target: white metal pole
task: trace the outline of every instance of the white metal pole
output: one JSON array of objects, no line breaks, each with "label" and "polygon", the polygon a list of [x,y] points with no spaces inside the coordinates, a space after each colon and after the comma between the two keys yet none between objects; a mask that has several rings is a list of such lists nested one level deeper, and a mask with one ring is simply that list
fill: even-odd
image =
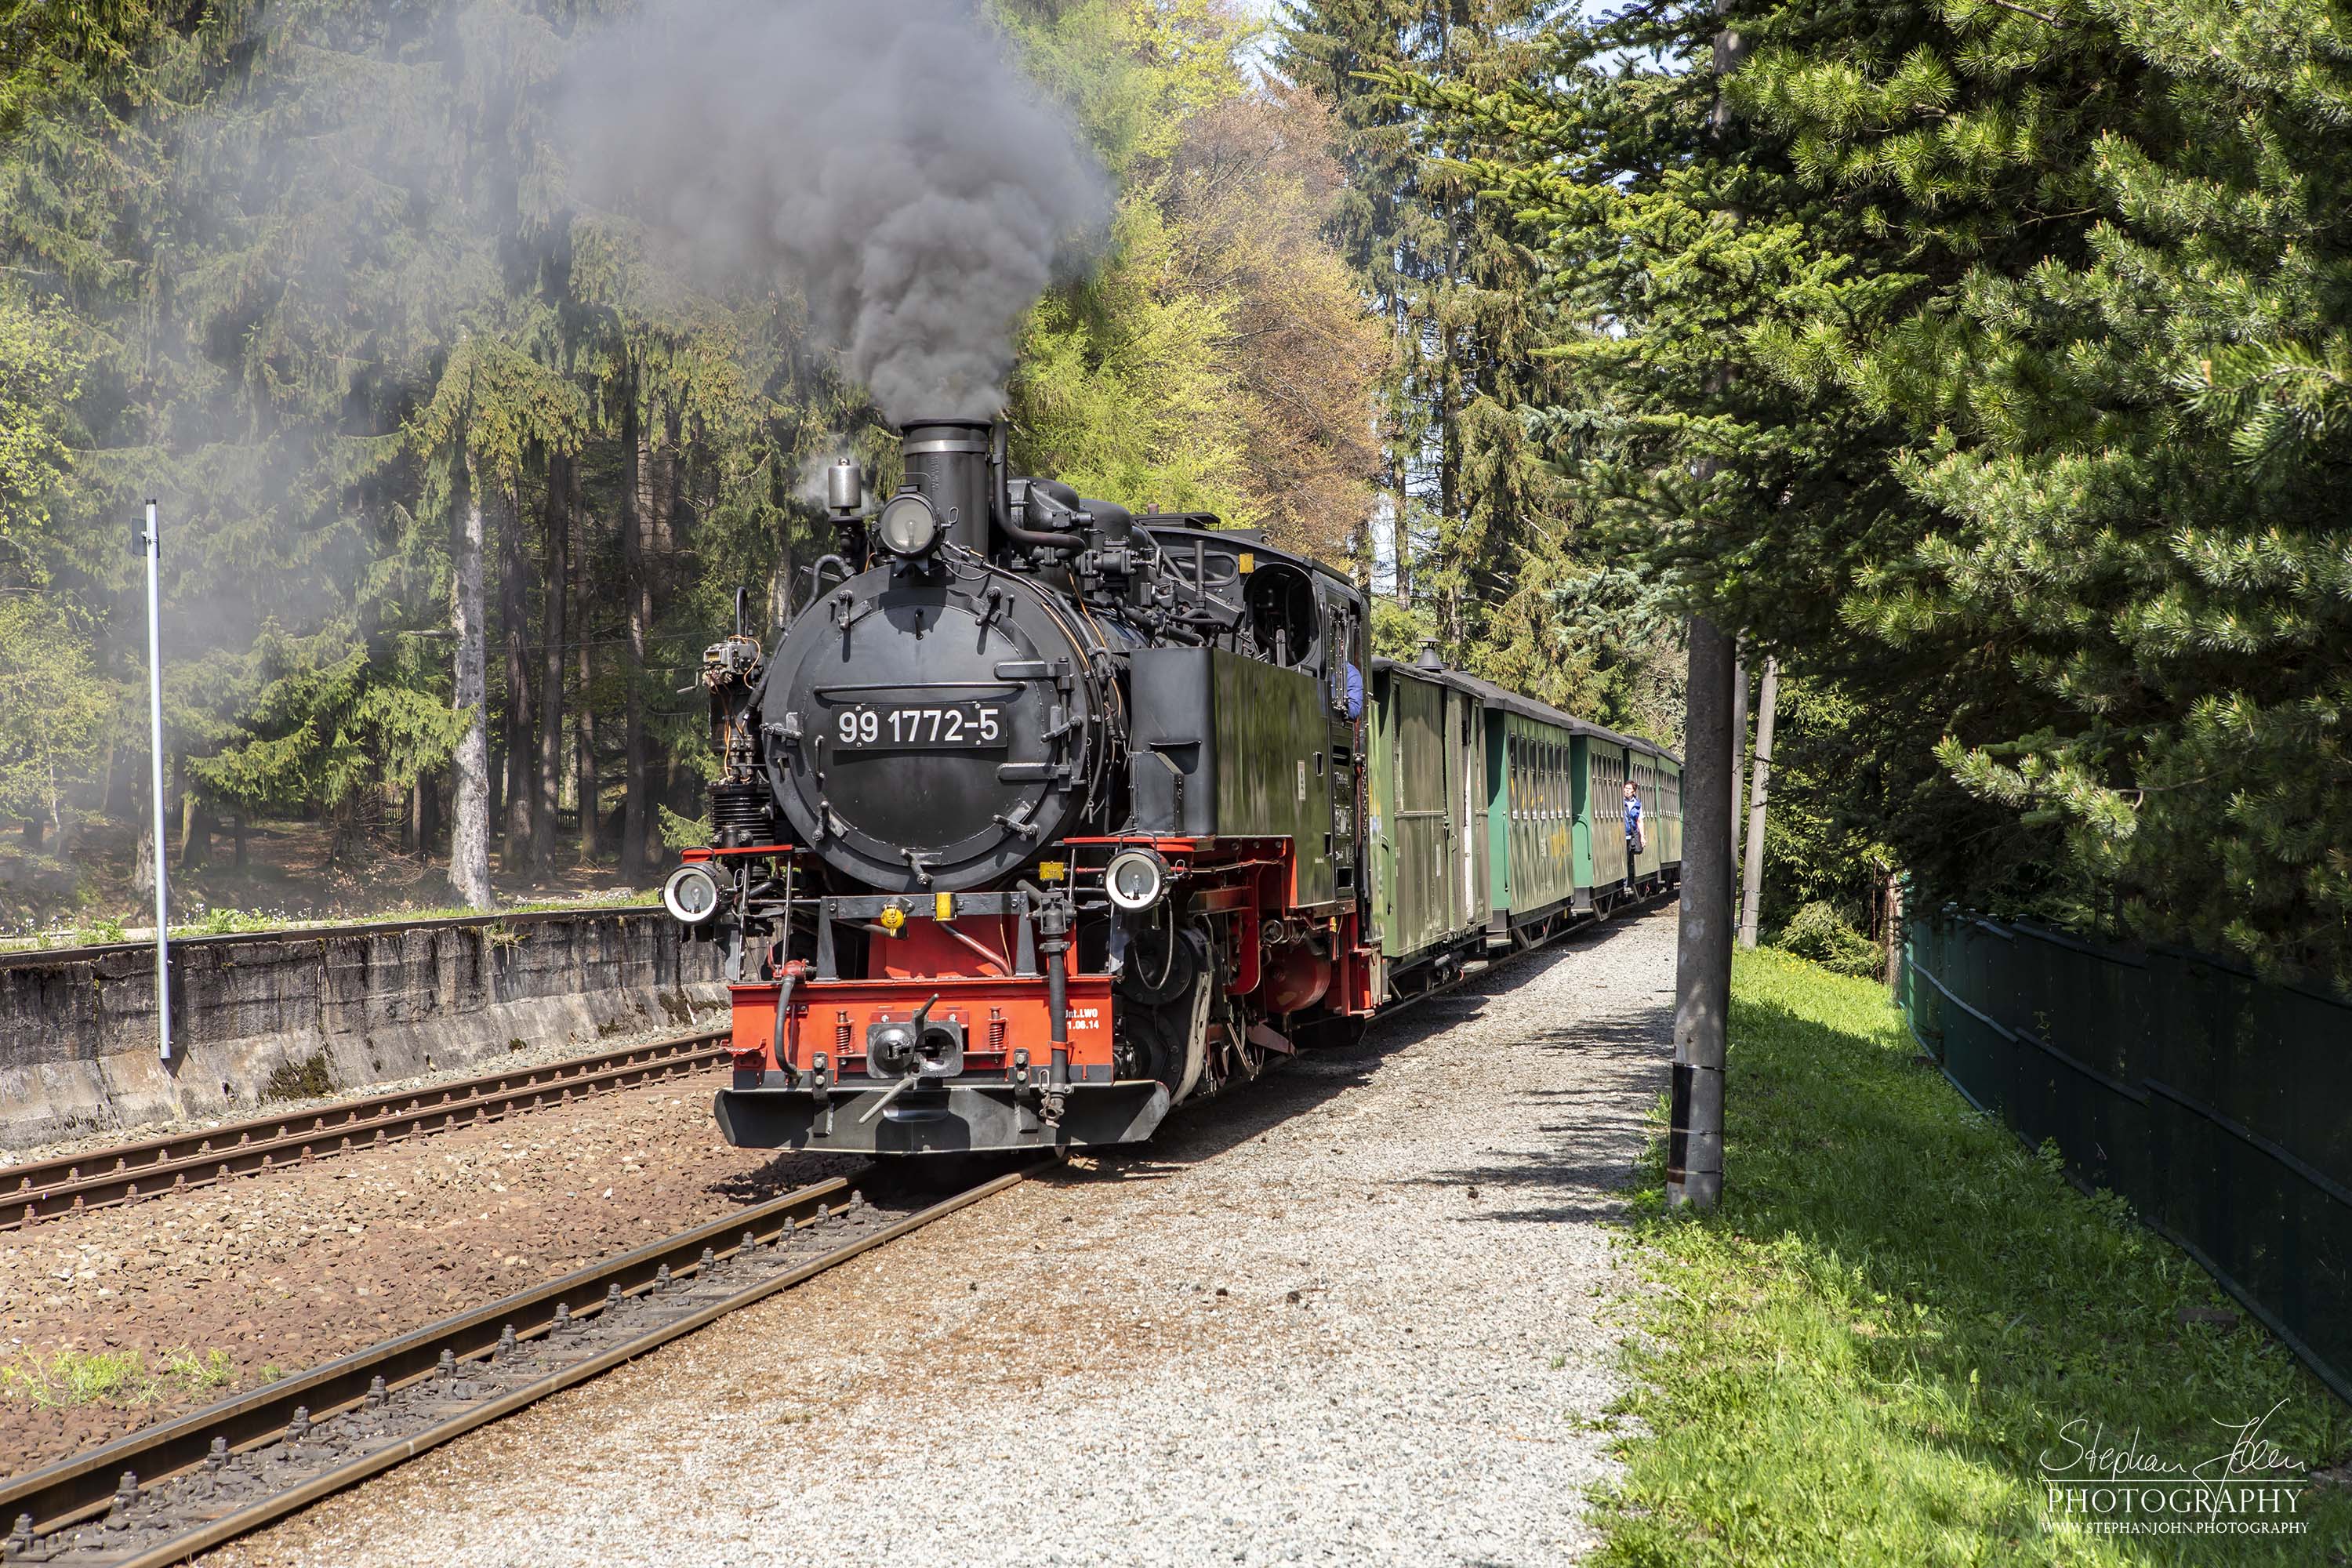
[{"label": "white metal pole", "polygon": [[146,531],[142,543],[146,563],[151,700],[151,735],[156,957],[156,991],[158,1008],[160,1060],[173,1060],[169,986],[166,817],[160,638],[159,539],[156,503],[152,498],[146,504]]}]

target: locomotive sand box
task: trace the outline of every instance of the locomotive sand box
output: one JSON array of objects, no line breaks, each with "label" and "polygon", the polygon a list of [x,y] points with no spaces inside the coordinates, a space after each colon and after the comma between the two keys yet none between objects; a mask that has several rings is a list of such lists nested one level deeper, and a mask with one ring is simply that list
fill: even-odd
[{"label": "locomotive sand box", "polygon": [[[1200,513],[1142,513],[1010,470],[1004,428],[971,419],[907,425],[902,488],[869,509],[860,469],[844,461],[827,481],[836,542],[772,651],[738,629],[704,656],[720,773],[711,786],[713,837],[669,878],[664,901],[693,935],[724,944],[733,1016],[733,1083],[717,1095],[721,1130],[737,1145],[912,1153],[1111,1145],[1148,1138],[1171,1106],[1255,1077],[1269,1057],[1352,1036],[1382,1005],[1446,981],[1490,947],[1530,943],[1679,879],[1680,763],[1674,755],[1442,666],[1430,652],[1411,666],[1370,657],[1366,596],[1342,577]],[[1632,846],[1620,828],[1623,784],[1640,791],[1648,831]]]}]

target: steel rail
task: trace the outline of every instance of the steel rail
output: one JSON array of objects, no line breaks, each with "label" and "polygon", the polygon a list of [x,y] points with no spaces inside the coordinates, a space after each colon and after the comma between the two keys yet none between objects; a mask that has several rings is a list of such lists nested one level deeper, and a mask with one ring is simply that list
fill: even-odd
[{"label": "steel rail", "polygon": [[726,1031],[714,1030],[415,1089],[381,1094],[285,1115],[253,1119],[207,1130],[109,1147],[0,1170],[0,1231],[89,1208],[127,1203],[404,1138],[465,1127],[514,1111],[674,1078],[727,1059]]},{"label": "steel rail", "polygon": [[[864,1209],[848,1179],[834,1178],[688,1229],[644,1247],[90,1450],[0,1485],[0,1517],[17,1521],[11,1541],[73,1563],[94,1555],[120,1568],[166,1568],[630,1360],[1019,1183],[1051,1161],[1040,1161],[995,1177],[723,1294],[729,1265],[791,1241],[794,1230],[847,1218]],[[190,1528],[137,1548],[57,1534],[109,1514],[134,1515],[145,1496],[167,1500],[175,1483],[197,1482],[230,1457],[301,1442],[321,1421],[380,1408],[404,1393],[434,1394],[436,1379],[448,1393],[425,1407],[436,1420],[226,1512],[184,1499]],[[625,1303],[674,1295],[688,1310],[509,1390],[474,1402],[457,1382],[553,1335],[556,1345]],[[155,1524],[133,1519],[139,1534],[152,1535]]]}]

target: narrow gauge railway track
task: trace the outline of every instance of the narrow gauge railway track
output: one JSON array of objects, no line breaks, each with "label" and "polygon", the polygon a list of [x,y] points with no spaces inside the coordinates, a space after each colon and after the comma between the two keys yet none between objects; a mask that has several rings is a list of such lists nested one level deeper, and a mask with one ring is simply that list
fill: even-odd
[{"label": "narrow gauge railway track", "polygon": [[[829,1179],[557,1279],[0,1484],[0,1521],[14,1521],[0,1546],[0,1562],[55,1563],[60,1568],[167,1568],[619,1364],[1014,1184],[1052,1161],[1038,1160],[921,1208],[866,1203],[855,1178]],[[1391,1005],[1388,1016],[1400,1015],[1622,916],[1648,913],[1676,896],[1670,889],[1495,956]]]},{"label": "narrow gauge railway track", "polygon": [[35,1163],[0,1169],[0,1231],[88,1208],[123,1204],[417,1135],[453,1130],[585,1096],[639,1087],[725,1062],[727,1032],[719,1029],[433,1086],[341,1102],[289,1115],[254,1119],[184,1134],[108,1147]]},{"label": "narrow gauge railway track", "polygon": [[0,1484],[0,1518],[15,1524],[0,1545],[0,1561],[88,1568],[161,1568],[181,1562],[676,1339],[1014,1184],[1051,1161],[1032,1162],[923,1206],[867,1199],[850,1179],[835,1177],[689,1230]]}]

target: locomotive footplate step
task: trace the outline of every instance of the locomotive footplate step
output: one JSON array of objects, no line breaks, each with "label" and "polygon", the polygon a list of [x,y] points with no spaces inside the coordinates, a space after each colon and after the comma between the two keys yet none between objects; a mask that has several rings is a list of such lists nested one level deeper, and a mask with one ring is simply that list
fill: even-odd
[{"label": "locomotive footplate step", "polygon": [[833,1085],[823,1102],[811,1089],[784,1087],[717,1090],[715,1111],[726,1141],[739,1147],[810,1149],[856,1152],[903,1153],[1082,1147],[1134,1141],[1149,1136],[1168,1111],[1171,1098],[1164,1083],[1147,1079],[1068,1086],[1059,1125],[1044,1123],[1034,1105],[1021,1104],[1013,1084],[957,1084],[905,1100],[871,1121],[860,1119],[889,1092],[887,1086],[856,1089]]}]

